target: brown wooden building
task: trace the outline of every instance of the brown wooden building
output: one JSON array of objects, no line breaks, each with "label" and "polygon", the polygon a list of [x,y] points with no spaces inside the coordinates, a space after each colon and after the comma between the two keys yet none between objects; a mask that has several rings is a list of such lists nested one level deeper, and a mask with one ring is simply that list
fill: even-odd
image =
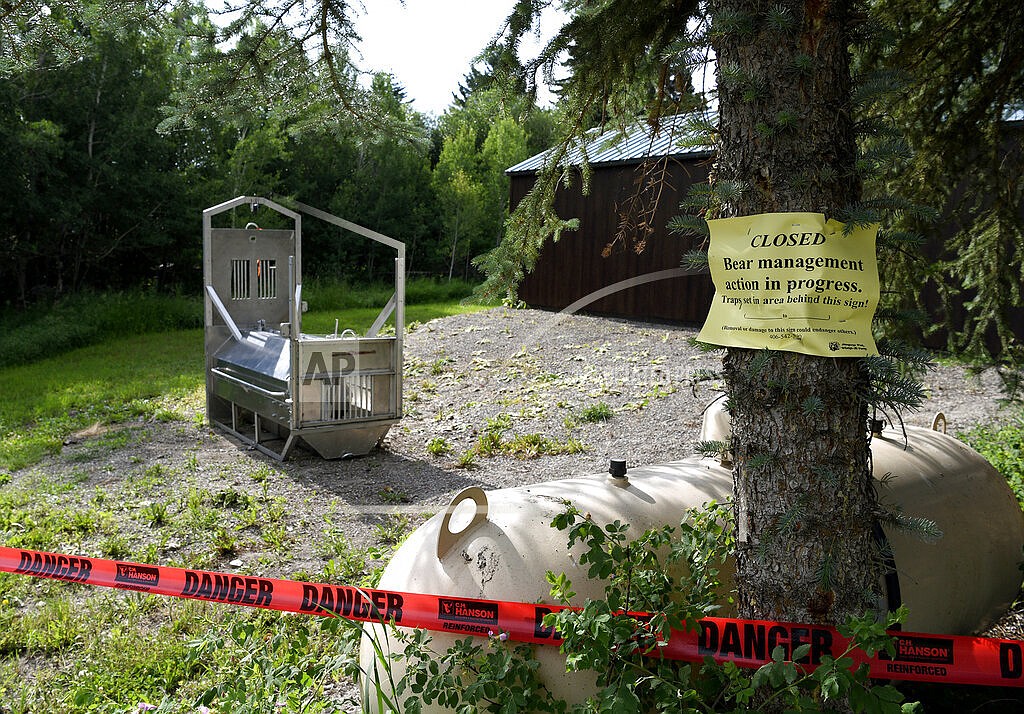
[{"label": "brown wooden building", "polygon": [[[679,204],[691,185],[706,181],[713,153],[709,148],[682,149],[679,142],[688,135],[683,117],[666,118],[654,138],[645,123],[627,132],[615,130],[596,136],[585,149],[592,171],[589,195],[583,196],[578,180],[570,189],[559,189],[554,208],[561,218],[579,218],[579,230],[564,232],[558,243],[546,243],[534,269],[521,283],[518,297],[531,307],[577,311],[655,321],[704,322],[715,289],[708,274],[684,274],[680,259],[694,246],[694,239],[670,233],[666,226],[670,218],[680,213]],[[506,170],[510,178],[510,204],[513,209],[532,187],[546,155],[541,153]],[[579,163],[583,153],[578,153],[574,162]]]},{"label": "brown wooden building", "polygon": [[[532,307],[626,317],[643,320],[703,324],[715,291],[709,274],[676,276],[644,282],[664,275],[666,270],[680,270],[682,256],[695,246],[693,239],[671,233],[667,228],[668,220],[681,212],[679,204],[691,185],[706,181],[715,154],[709,147],[688,148],[687,114],[664,119],[660,132],[652,137],[650,127],[644,122],[625,132],[614,130],[596,136],[585,148],[592,170],[590,195],[582,195],[579,180],[556,195],[555,210],[563,218],[579,218],[579,230],[564,232],[558,243],[547,242],[532,273],[522,281],[518,297]],[[918,305],[948,329],[958,330],[967,317],[962,302],[972,297],[970,291],[950,306],[944,306],[933,288],[926,286]],[[541,153],[505,170],[510,177],[510,205],[514,208],[533,185],[547,154]],[[953,216],[947,211],[925,249],[926,256],[933,260],[942,256],[945,244],[961,224],[974,218]],[[1020,151],[1024,143],[1024,109],[1014,109],[1004,117],[1008,134],[1007,155]],[[1024,340],[1024,308],[1010,307],[1007,312],[1017,340]],[[942,330],[925,340],[931,347],[945,347],[946,335]],[[568,162],[574,165],[582,163],[583,152],[577,152]],[[994,334],[989,339],[993,353],[998,349]],[[1008,251],[1020,250],[1020,246],[1007,246]]]}]

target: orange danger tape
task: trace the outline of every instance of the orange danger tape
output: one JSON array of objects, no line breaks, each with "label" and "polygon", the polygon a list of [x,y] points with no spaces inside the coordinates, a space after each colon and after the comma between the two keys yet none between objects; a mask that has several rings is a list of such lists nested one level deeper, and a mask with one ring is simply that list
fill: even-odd
[{"label": "orange danger tape", "polygon": [[[312,615],[333,616],[364,622],[389,622],[406,627],[485,636],[504,632],[510,640],[541,644],[559,644],[559,634],[543,624],[544,615],[566,609],[560,606],[443,596],[282,580],[0,547],[0,571],[78,583]],[[870,658],[858,649],[851,654],[856,664],[868,663],[871,678],[993,686],[1024,687],[1024,641],[977,637],[895,632],[896,653],[890,658],[883,654]],[[656,648],[655,654],[671,659],[702,661],[707,657],[753,669],[767,662],[778,645],[788,654],[806,643],[811,649],[797,664],[817,665],[823,656],[839,657],[850,644],[834,627],[730,618],[704,618],[695,632],[674,631],[665,646]]]}]

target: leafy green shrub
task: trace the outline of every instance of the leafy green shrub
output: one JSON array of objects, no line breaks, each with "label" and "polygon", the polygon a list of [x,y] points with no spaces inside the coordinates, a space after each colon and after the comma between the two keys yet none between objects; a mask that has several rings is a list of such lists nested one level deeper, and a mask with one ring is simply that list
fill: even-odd
[{"label": "leafy green shrub", "polygon": [[1024,507],[1024,413],[1003,426],[979,426],[959,437],[977,451],[997,470],[1005,477],[1019,503]]},{"label": "leafy green shrub", "polygon": [[[649,530],[633,540],[629,525],[616,521],[603,527],[573,507],[556,517],[552,525],[568,532],[569,547],[583,547],[577,564],[588,568],[588,576],[606,581],[605,598],[545,616],[544,627],[555,627],[562,636],[567,670],[593,672],[598,690],[589,700],[572,707],[546,688],[538,675],[539,665],[531,648],[505,641],[498,633],[485,640],[461,639],[441,655],[430,650],[430,638],[421,632],[404,638],[407,673],[393,690],[403,699],[403,712],[417,712],[433,702],[460,712],[495,712],[514,714],[538,711],[580,714],[599,713],[754,711],[818,712],[831,709],[888,714],[917,711],[915,704],[904,704],[901,693],[889,685],[869,685],[866,665],[854,670],[850,654],[856,646],[870,655],[879,651],[895,652],[893,640],[885,631],[906,615],[902,610],[886,622],[878,622],[874,613],[853,619],[839,631],[857,644],[835,657],[823,655],[820,666],[811,671],[793,664],[811,651],[808,643],[787,654],[781,646],[771,652],[771,661],[756,670],[740,670],[734,663],[716,664],[709,659],[702,666],[646,655],[664,638],[715,612],[722,597],[718,575],[734,544],[731,510],[713,503],[705,509],[692,509],[681,526]],[[566,574],[547,573],[553,599],[567,605],[575,594]],[[624,613],[643,610],[652,616],[640,620]]]}]

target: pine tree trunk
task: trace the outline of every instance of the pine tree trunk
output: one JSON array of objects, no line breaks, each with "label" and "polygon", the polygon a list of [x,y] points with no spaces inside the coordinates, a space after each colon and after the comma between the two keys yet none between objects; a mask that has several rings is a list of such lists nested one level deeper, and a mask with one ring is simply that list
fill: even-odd
[{"label": "pine tree trunk", "polygon": [[[738,533],[737,572],[740,614],[744,617],[833,624],[876,607],[881,571],[873,539],[874,495],[870,480],[864,376],[857,360],[813,357],[778,351],[761,367],[758,351],[729,348],[724,364],[730,397],[735,498]],[[721,143],[714,181],[738,180],[747,188],[725,211],[726,216],[792,211],[823,212],[830,218],[860,197],[860,186],[854,172],[855,147],[850,104],[849,31],[851,3],[847,0],[771,0],[764,2],[715,0],[713,10],[716,25],[725,30],[716,36]],[[752,31],[728,30],[723,18],[748,17]],[[777,12],[784,7],[793,21],[789,28]],[[820,409],[812,409],[813,397],[822,400]]]}]

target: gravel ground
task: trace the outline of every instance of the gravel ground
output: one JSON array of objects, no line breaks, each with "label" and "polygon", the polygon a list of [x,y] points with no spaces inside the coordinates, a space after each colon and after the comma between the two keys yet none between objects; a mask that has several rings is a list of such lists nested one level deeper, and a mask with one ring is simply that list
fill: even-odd
[{"label": "gravel ground", "polygon": [[[327,461],[300,448],[283,464],[193,421],[125,425],[132,434],[125,448],[101,449],[102,427],[71,438],[61,454],[15,474],[15,480],[74,479],[84,505],[98,487],[121,499],[132,518],[119,524],[128,540],[154,539],[136,511],[153,500],[182,501],[186,487],[202,487],[213,493],[235,489],[282,499],[288,506],[289,553],[266,550],[257,538],[242,542],[244,568],[270,576],[320,572],[325,560],[320,543],[326,521],[356,544],[373,542],[386,518],[398,511],[414,522],[443,508],[464,487],[503,488],[606,471],[610,457],[623,457],[633,466],[685,458],[693,453],[705,406],[721,394],[715,381],[694,383],[694,372],[720,369],[720,358],[692,347],[695,328],[577,315],[500,308],[430,321],[409,332],[405,346],[405,418],[391,429],[380,450],[361,458]],[[906,424],[930,426],[936,411],[944,412],[951,434],[1000,418],[998,379],[993,373],[974,377],[961,367],[939,366],[925,377],[930,398],[919,412],[905,416]],[[459,467],[459,457],[476,444],[481,433],[498,422],[505,425],[504,439],[544,440],[570,453],[524,458],[504,455],[476,458],[472,468]],[[182,557],[202,547],[175,537],[163,552],[169,557]],[[171,482],[140,489],[155,465],[176,477]],[[587,408],[611,410],[608,421],[587,422]],[[432,440],[448,452],[435,455],[427,449]]]},{"label": "gravel ground", "polygon": [[[626,458],[630,466],[677,460],[694,454],[705,406],[721,396],[721,384],[715,380],[695,382],[694,373],[720,370],[720,356],[701,352],[691,344],[696,328],[596,317],[502,308],[430,321],[411,332],[406,342],[405,418],[389,432],[380,451],[366,458],[329,463],[305,453],[282,467],[300,480],[311,479],[362,513],[394,507],[381,501],[381,493],[406,495],[411,502],[405,510],[433,512],[445,506],[454,494],[468,486],[496,489],[607,471],[609,458]],[[903,418],[908,425],[931,426],[936,413],[944,413],[951,434],[1000,418],[998,379],[993,373],[975,377],[962,367],[940,366],[926,376],[929,399],[920,410]],[[509,426],[504,439],[539,435],[563,446],[576,442],[584,448],[582,452],[519,458],[508,456],[476,458],[472,468],[459,468],[459,457],[476,444],[481,433],[501,419]],[[613,414],[607,421],[586,421],[587,410],[607,406]],[[432,456],[427,444],[441,438],[448,453]]]},{"label": "gravel ground", "polygon": [[[72,482],[79,487],[61,494],[54,506],[88,505],[99,488],[107,493],[107,503],[117,503],[118,532],[136,548],[159,541],[159,562],[190,562],[193,566],[278,577],[321,574],[329,557],[323,544],[340,533],[355,546],[380,542],[382,529],[399,516],[408,528],[442,508],[467,485],[494,489],[606,471],[609,458],[622,456],[633,466],[679,459],[693,454],[704,407],[720,395],[720,383],[694,381],[694,372],[719,370],[720,358],[693,348],[694,328],[576,315],[500,308],[431,321],[412,330],[406,339],[405,418],[391,429],[380,450],[366,457],[329,462],[301,449],[281,464],[201,424],[201,418],[167,423],[130,424],[116,428],[131,435],[126,446],[102,448],[104,429],[97,428],[71,438],[61,454],[12,475],[12,483]],[[275,545],[257,528],[240,529],[237,553],[214,556],[208,535],[192,529],[161,535],[144,522],[143,508],[157,500],[169,503],[169,516],[184,515],[189,495],[202,488],[210,494],[250,493],[284,505],[284,532]],[[1000,419],[998,378],[993,374],[971,376],[964,368],[940,365],[925,377],[929,397],[922,410],[904,417],[908,425],[931,426],[935,412],[944,412],[951,434]],[[576,452],[525,458],[510,456],[478,457],[471,469],[458,463],[486,429],[500,424],[505,438]],[[1020,615],[1010,615],[992,632],[1020,638],[1024,625]],[[54,548],[100,555],[99,544],[79,541]],[[612,413],[608,421],[587,421],[588,408]],[[155,472],[172,478],[151,478]]]}]

